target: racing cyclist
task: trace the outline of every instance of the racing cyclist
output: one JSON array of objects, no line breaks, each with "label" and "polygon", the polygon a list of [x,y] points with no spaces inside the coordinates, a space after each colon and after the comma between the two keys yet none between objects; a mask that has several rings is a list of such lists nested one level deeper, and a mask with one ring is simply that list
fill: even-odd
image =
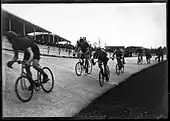
[{"label": "racing cyclist", "polygon": [[107,56],[107,52],[99,47],[98,47],[94,53],[92,57],[92,64],[95,65],[94,60],[96,57],[98,60],[98,66],[101,70],[102,76],[103,74],[106,78],[106,81],[109,81],[109,78],[106,72],[107,71],[103,71],[106,73],[103,73],[102,62],[104,66],[104,70],[106,70],[106,68],[109,58]]},{"label": "racing cyclist", "polygon": [[43,83],[46,83],[48,80],[48,76],[39,65],[40,55],[40,51],[38,46],[34,41],[34,40],[29,38],[23,37],[22,37],[18,35],[14,32],[12,31],[8,31],[6,34],[6,36],[8,40],[12,45],[12,47],[14,54],[12,60],[7,62],[7,66],[11,68],[12,68],[12,65],[17,61],[18,57],[18,52],[20,51],[24,51],[24,55],[23,60],[25,63],[25,69],[26,71],[31,84],[29,88],[29,90],[32,90],[34,87],[35,86],[33,81],[32,78],[32,74],[30,70],[30,66],[31,62],[33,63],[33,67],[43,75]]},{"label": "racing cyclist", "polygon": [[[124,67],[123,66],[123,64],[125,64],[124,60],[123,53],[120,48],[119,48],[115,50],[112,57],[113,57],[112,60],[114,60],[114,56],[116,55],[117,62],[120,68]],[[123,61],[120,60],[123,59]]]},{"label": "racing cyclist", "polygon": [[[85,58],[85,67],[89,65],[86,64],[88,64],[88,60],[90,57],[89,58],[90,54],[90,46],[87,42],[86,39],[80,37],[80,39],[81,40],[77,41],[77,45],[76,45],[74,53],[75,52],[80,52],[81,50],[82,54],[81,53],[80,57],[82,61],[81,65],[83,65],[84,64],[84,60]],[[87,73],[88,72],[88,68],[86,68],[85,72]]]}]

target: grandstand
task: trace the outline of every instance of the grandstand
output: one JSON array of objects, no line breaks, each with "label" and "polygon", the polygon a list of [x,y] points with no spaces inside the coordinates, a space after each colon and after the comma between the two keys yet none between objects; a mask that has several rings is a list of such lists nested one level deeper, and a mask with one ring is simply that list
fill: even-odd
[{"label": "grandstand", "polygon": [[[6,32],[9,31],[13,31],[20,35],[20,36],[32,38],[38,44],[40,48],[40,53],[42,54],[46,54],[58,56],[68,56],[66,57],[73,55],[71,52],[73,51],[74,47],[75,46],[71,45],[71,41],[68,40],[53,33],[43,28],[33,24],[11,13],[7,11],[2,9],[1,15],[2,17],[2,39],[5,43],[3,48],[8,47],[6,48],[10,49],[10,46],[7,40],[6,42],[4,37]],[[66,42],[66,44],[63,44],[59,42]]]}]

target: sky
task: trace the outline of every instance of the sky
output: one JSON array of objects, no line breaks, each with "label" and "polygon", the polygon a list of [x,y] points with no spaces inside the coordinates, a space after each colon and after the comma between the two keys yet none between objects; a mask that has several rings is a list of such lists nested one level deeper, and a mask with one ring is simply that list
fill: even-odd
[{"label": "sky", "polygon": [[82,4],[78,3],[64,4],[54,3],[52,4],[2,4],[2,8],[28,21],[54,33],[70,41],[74,45],[80,37],[86,37],[89,42],[93,45],[93,43],[101,41],[101,45],[103,48],[105,44],[108,46],[142,46],[148,48],[155,48],[161,46],[166,46],[166,3],[96,3]]}]

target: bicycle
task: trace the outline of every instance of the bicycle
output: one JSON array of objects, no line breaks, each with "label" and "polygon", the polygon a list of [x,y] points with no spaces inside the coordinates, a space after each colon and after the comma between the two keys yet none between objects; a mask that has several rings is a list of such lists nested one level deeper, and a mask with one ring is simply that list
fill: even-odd
[{"label": "bicycle", "polygon": [[[91,74],[92,70],[92,64],[90,60],[91,59],[87,59],[87,60],[85,58],[85,61],[82,65],[82,60],[79,56],[78,59],[80,60],[76,63],[75,67],[75,71],[78,77],[79,76],[81,75],[84,70],[85,72],[87,68],[87,71],[88,69],[87,74]],[[86,62],[86,60],[87,61],[87,65]],[[82,54],[81,52],[80,54]]]},{"label": "bicycle", "polygon": [[[106,80],[107,82],[105,75],[102,74],[101,69],[99,72],[99,83],[101,87],[104,85],[104,81]],[[106,65],[106,70],[105,70],[103,62],[102,61],[102,65],[104,69],[104,72],[102,73],[107,74],[108,80],[110,77],[110,71],[108,65]],[[94,62],[93,63],[94,66],[98,61]],[[106,71],[106,72],[105,73],[105,71]]]},{"label": "bicycle", "polygon": [[143,57],[142,56],[138,56],[137,65],[138,63],[138,65],[143,63]]},{"label": "bicycle", "polygon": [[[31,85],[30,78],[26,72],[24,70],[25,66],[24,61],[23,61],[17,60],[19,61],[15,61],[19,64],[22,64],[21,69],[21,76],[17,78],[17,80],[15,84],[15,91],[18,98],[23,102],[27,102],[32,98],[34,90],[37,91],[39,91],[41,88],[47,93],[51,92],[54,86],[54,79],[52,71],[47,67],[46,67],[41,68],[45,71],[48,76],[48,81],[45,83],[42,82],[42,75],[41,73],[37,71],[37,79],[35,80],[32,79],[32,80],[34,84],[34,88],[32,90],[28,90],[29,86]],[[26,92],[23,94],[25,94],[22,98],[22,94],[21,96],[18,87],[20,87],[22,91]],[[49,84],[50,80],[52,81],[50,86],[45,84]],[[33,65],[29,65],[32,67],[33,67]],[[48,86],[49,88],[49,89],[47,88]],[[47,73],[48,72],[50,73]],[[52,78],[49,78],[50,77]],[[27,97],[24,97],[25,96]]]},{"label": "bicycle", "polygon": [[[119,74],[121,73],[119,72],[124,73],[124,66],[123,62],[122,62],[120,57],[113,57],[119,59],[120,59],[121,63],[122,64],[118,63],[116,64],[116,68],[115,69],[118,76]],[[122,65],[122,66],[121,67],[121,65]]]}]

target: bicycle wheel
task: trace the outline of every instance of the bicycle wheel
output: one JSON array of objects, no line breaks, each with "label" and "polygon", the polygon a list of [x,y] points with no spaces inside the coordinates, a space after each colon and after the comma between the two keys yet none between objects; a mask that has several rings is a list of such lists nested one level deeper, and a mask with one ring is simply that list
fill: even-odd
[{"label": "bicycle wheel", "polygon": [[47,67],[43,67],[43,71],[48,75],[48,81],[46,83],[42,83],[43,76],[44,75],[40,74],[40,80],[42,89],[47,93],[51,92],[54,86],[54,79],[52,71]]},{"label": "bicycle wheel", "polygon": [[102,74],[100,70],[99,75],[99,83],[101,87],[102,87],[104,83],[104,79]]},{"label": "bicycle wheel", "polygon": [[89,59],[88,62],[88,72],[86,73],[91,74],[92,70],[92,63]]},{"label": "bicycle wheel", "polygon": [[121,69],[121,72],[124,73],[124,64]]},{"label": "bicycle wheel", "polygon": [[110,77],[110,71],[108,65],[106,65],[107,72],[108,80]]},{"label": "bicycle wheel", "polygon": [[30,100],[32,98],[33,94],[33,90],[30,90],[29,92],[28,88],[30,85],[31,84],[29,80],[26,76],[20,76],[17,80],[15,84],[15,91],[17,96],[21,101],[26,102]]},{"label": "bicycle wheel", "polygon": [[75,71],[78,77],[79,76],[82,74],[82,66],[80,62],[77,62],[75,67]]},{"label": "bicycle wheel", "polygon": [[118,76],[120,73],[119,65],[117,63],[116,66],[116,72]]}]

